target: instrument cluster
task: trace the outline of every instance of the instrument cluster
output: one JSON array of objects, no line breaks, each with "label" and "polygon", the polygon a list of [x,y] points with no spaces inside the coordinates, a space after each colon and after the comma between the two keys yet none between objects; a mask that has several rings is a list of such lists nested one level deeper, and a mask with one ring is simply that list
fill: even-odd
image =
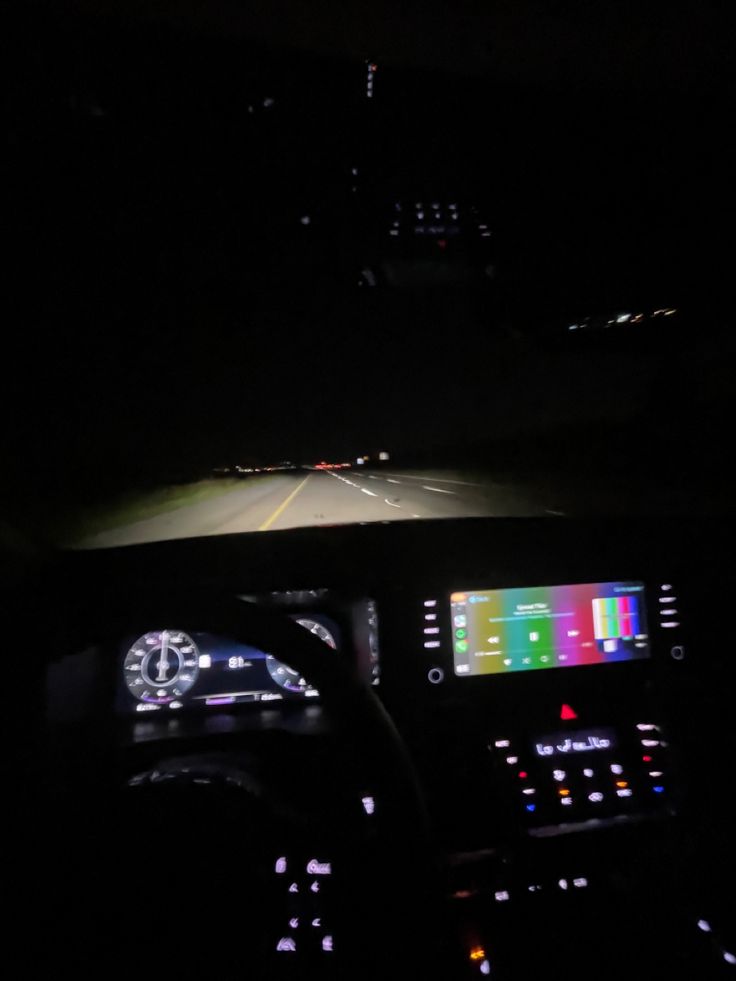
[{"label": "instrument cluster", "polygon": [[[126,638],[121,645],[117,705],[119,714],[180,711],[190,709],[207,709],[244,703],[299,701],[319,698],[319,693],[300,673],[261,649],[213,633],[189,631],[171,626],[157,626],[140,636]],[[324,642],[326,657],[353,657],[364,680],[372,684],[378,684],[379,672],[376,608],[373,600],[340,601],[325,589],[302,592],[275,593],[265,597],[243,597],[280,609]]]}]

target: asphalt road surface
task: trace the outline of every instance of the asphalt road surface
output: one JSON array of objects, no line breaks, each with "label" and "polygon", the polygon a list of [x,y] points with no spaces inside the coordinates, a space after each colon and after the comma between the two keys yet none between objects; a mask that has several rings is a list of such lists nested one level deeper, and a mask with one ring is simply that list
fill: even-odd
[{"label": "asphalt road surface", "polygon": [[464,477],[462,473],[439,471],[370,471],[351,469],[332,471],[302,471],[250,477],[237,489],[126,526],[104,531],[82,542],[82,547],[109,547],[170,539],[244,532],[276,530],[304,526],[381,521],[482,516],[504,516],[559,513],[536,506],[517,488]]}]

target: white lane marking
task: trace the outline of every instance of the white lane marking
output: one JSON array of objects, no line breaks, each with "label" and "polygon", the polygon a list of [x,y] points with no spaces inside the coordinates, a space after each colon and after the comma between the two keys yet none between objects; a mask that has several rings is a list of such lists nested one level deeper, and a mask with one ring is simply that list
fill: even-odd
[{"label": "white lane marking", "polygon": [[394,484],[399,484],[402,482],[400,481],[395,479],[387,478],[387,482]]},{"label": "white lane marking", "polygon": [[393,507],[400,508],[401,506],[392,502],[387,499],[384,499],[385,503],[388,505]]},{"label": "white lane marking", "polygon": [[426,485],[423,485],[423,489],[440,493],[455,495],[456,492],[444,489],[442,489]]},{"label": "white lane marking", "polygon": [[545,509],[546,513],[556,516],[565,516],[565,512],[558,510],[549,509]]},{"label": "white lane marking", "polygon": [[[339,480],[352,487],[359,488],[359,485],[340,475],[334,473],[330,471],[326,471],[327,475],[334,477]],[[367,494],[371,492],[366,491]]]},{"label": "white lane marking", "polygon": [[361,491],[366,494],[370,496],[378,496],[378,495],[371,491],[365,488],[361,488]]},{"label": "white lane marking", "polygon": [[373,475],[368,475],[368,478],[371,479],[379,479],[377,476]]},{"label": "white lane marking", "polygon": [[412,514],[412,517],[415,518],[421,518],[421,516],[417,514]]},{"label": "white lane marking", "polygon": [[[439,483],[446,483],[467,486],[480,487],[484,487],[487,485],[472,482],[462,481],[435,477],[433,476],[430,478]],[[427,476],[412,475],[410,474],[403,473],[401,474],[390,474],[386,476],[400,476],[407,479],[411,479],[420,480],[427,479]]]}]

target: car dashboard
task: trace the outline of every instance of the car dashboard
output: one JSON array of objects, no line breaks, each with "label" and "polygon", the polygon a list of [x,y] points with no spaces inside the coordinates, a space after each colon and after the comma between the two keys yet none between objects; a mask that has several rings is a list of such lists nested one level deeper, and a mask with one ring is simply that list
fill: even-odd
[{"label": "car dashboard", "polygon": [[[734,852],[722,814],[722,776],[735,745],[721,702],[733,681],[733,665],[723,654],[711,614],[714,592],[697,572],[706,563],[724,576],[717,537],[706,537],[701,524],[512,519],[333,528],[172,543],[73,555],[66,560],[78,582],[102,578],[117,590],[193,581],[286,614],[324,641],[325,658],[347,658],[388,709],[408,748],[427,802],[438,859],[453,961],[451,977],[523,977],[534,969],[551,977],[620,976],[638,950],[640,975],[675,964],[700,976],[730,976],[736,961],[728,904],[720,897]],[[204,752],[214,740],[236,753],[247,734],[266,729],[319,738],[327,731],[319,693],[306,679],[266,651],[179,623],[151,623],[148,632],[119,638],[108,650],[86,650],[48,665],[46,722],[54,733],[72,729],[86,713],[107,724],[118,747],[122,779],[140,779],[181,744]],[[277,972],[312,943],[294,916],[278,924],[271,939]],[[331,867],[330,840],[322,839],[314,855],[303,853],[304,874]],[[329,960],[340,947],[338,931],[322,935],[317,948]],[[381,803],[366,792],[361,801],[368,816]],[[275,876],[288,869],[287,852],[276,857]]]}]

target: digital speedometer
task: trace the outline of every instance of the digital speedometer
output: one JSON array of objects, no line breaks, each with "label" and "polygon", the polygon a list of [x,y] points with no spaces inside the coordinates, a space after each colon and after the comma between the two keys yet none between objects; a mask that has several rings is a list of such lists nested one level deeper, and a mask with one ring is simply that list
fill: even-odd
[{"label": "digital speedometer", "polygon": [[137,700],[148,703],[167,704],[186,694],[196,682],[199,672],[199,652],[197,646],[189,635],[180,631],[166,629],[147,633],[137,639],[127,652],[124,662],[124,675],[127,688]]}]

